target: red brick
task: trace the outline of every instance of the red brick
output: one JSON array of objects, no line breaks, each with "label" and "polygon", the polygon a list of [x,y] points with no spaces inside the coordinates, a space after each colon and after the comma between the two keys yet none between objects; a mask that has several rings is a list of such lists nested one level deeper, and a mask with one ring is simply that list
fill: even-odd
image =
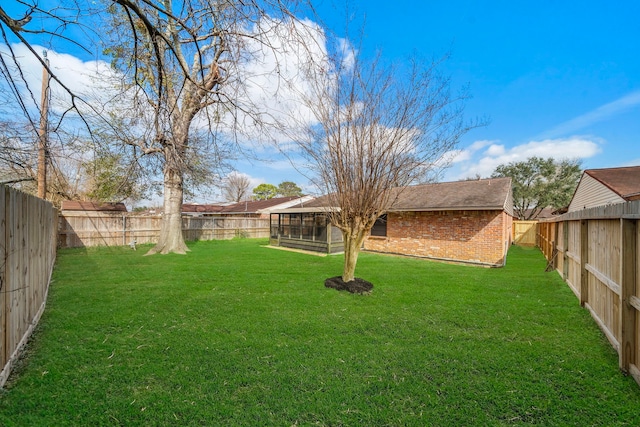
[{"label": "red brick", "polygon": [[434,211],[429,212],[389,212],[387,218],[387,238],[371,237],[366,240],[364,245],[366,250],[415,256],[492,265],[502,265],[511,240],[511,217],[503,211]]}]

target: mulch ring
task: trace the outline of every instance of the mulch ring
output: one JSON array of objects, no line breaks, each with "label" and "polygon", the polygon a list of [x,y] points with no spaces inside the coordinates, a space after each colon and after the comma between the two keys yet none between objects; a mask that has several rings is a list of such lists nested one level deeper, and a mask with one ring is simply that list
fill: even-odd
[{"label": "mulch ring", "polygon": [[325,285],[326,287],[335,289],[339,291],[345,290],[351,293],[364,294],[370,293],[373,288],[373,284],[363,279],[357,277],[352,280],[348,282],[344,282],[341,276],[336,276],[325,280]]}]

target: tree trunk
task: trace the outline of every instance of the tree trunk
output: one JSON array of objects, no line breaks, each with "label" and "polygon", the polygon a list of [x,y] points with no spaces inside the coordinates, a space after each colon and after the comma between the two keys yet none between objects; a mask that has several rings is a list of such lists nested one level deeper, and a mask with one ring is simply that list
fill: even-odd
[{"label": "tree trunk", "polygon": [[342,278],[345,283],[355,279],[355,270],[361,246],[367,232],[363,229],[350,231],[343,231],[344,249],[344,265]]},{"label": "tree trunk", "polygon": [[163,214],[159,239],[157,243],[146,255],[159,253],[164,254],[173,253],[184,254],[189,250],[185,243],[182,231],[182,217],[183,187],[183,178],[182,171],[165,166],[164,177],[164,191]]}]

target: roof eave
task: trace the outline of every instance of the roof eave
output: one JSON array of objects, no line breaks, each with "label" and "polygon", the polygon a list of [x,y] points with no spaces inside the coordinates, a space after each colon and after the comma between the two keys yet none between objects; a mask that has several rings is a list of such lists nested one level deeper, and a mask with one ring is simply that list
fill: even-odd
[{"label": "roof eave", "polygon": [[410,208],[393,208],[387,210],[390,212],[418,212],[441,211],[467,211],[490,210],[504,210],[504,206],[454,206],[450,207],[432,207]]}]

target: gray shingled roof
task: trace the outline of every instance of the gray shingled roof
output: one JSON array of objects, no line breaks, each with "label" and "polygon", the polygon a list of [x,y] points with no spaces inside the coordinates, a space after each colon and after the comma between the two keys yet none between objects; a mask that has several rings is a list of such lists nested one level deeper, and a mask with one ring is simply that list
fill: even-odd
[{"label": "gray shingled roof", "polygon": [[[512,211],[511,188],[511,178],[491,178],[486,179],[415,185],[400,190],[396,201],[389,211],[424,211],[465,210],[503,210]],[[299,208],[315,208],[328,207],[328,197],[324,196],[299,206],[289,209],[293,210]]]},{"label": "gray shingled roof", "polygon": [[640,200],[640,166],[626,167],[598,169],[585,170],[585,174],[589,175],[610,189],[621,197],[628,201],[636,200]]},{"label": "gray shingled roof", "polygon": [[511,190],[511,178],[493,178],[488,179],[426,184],[407,187],[402,191],[390,210],[395,211],[449,210],[501,210],[506,208],[507,199]]}]

